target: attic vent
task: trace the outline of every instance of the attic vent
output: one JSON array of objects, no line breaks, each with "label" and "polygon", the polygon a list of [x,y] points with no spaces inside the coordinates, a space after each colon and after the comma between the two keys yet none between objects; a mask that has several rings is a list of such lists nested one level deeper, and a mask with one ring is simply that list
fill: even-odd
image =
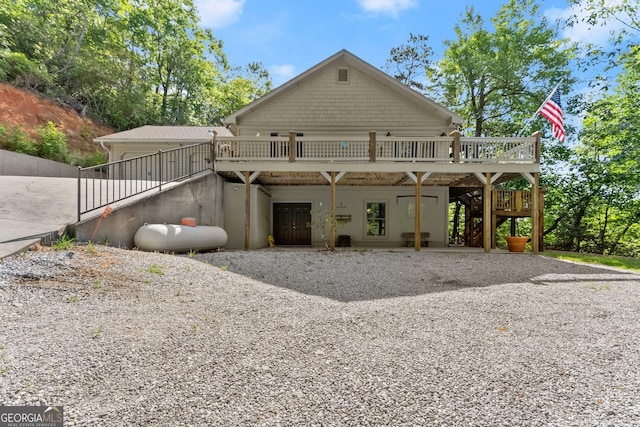
[{"label": "attic vent", "polygon": [[345,84],[349,83],[349,68],[347,67],[338,67],[337,70],[337,82],[340,84]]}]

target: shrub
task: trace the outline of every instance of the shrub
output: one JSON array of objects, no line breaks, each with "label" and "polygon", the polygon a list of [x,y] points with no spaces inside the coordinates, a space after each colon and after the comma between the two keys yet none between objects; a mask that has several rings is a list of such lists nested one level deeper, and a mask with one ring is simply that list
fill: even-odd
[{"label": "shrub", "polygon": [[73,165],[83,167],[87,167],[94,166],[102,164],[107,163],[107,160],[103,153],[98,152],[94,153],[86,153],[88,154],[76,153],[72,154],[70,162]]},{"label": "shrub", "polygon": [[66,140],[66,135],[62,132],[58,130],[52,122],[48,122],[46,126],[38,126],[38,132],[41,138],[39,149],[39,153],[41,157],[60,162],[68,162],[69,158],[68,150]]},{"label": "shrub", "polygon": [[19,87],[30,89],[34,89],[42,92],[52,85],[52,78],[42,66],[32,61],[25,55],[19,52],[10,52],[0,57],[0,74],[3,78]]},{"label": "shrub", "polygon": [[22,128],[16,127],[10,130],[3,130],[0,134],[0,141],[4,147],[8,150],[18,153],[26,154],[35,156],[38,155],[38,150],[35,143]]}]

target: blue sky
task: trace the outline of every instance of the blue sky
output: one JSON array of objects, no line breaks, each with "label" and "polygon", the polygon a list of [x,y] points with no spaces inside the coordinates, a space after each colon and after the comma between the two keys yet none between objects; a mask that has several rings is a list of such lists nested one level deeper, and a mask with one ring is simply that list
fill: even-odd
[{"label": "blue sky", "polygon": [[[269,70],[275,87],[287,81],[342,49],[346,49],[378,68],[382,67],[389,56],[390,49],[407,42],[410,33],[428,35],[430,46],[436,51],[434,59],[440,58],[442,50],[442,40],[454,38],[453,26],[460,18],[467,6],[472,5],[488,23],[505,1],[483,0],[450,0],[446,1],[424,0],[195,0],[200,13],[202,26],[213,30],[215,36],[224,42],[223,49],[233,66],[243,66],[251,62],[260,62]],[[564,36],[583,42],[605,42],[611,27],[588,28],[578,26]],[[544,14],[551,20],[567,17],[571,11],[566,0],[540,0],[540,4]]]}]

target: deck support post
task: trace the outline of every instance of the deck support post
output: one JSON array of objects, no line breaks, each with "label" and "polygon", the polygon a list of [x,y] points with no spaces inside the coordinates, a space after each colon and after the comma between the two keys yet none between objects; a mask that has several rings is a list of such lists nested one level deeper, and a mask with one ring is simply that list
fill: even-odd
[{"label": "deck support post", "polygon": [[531,211],[532,219],[532,234],[531,238],[532,246],[532,251],[535,255],[539,253],[540,227],[540,218],[539,177],[539,173],[533,173],[534,181],[532,187],[531,201],[532,203]]},{"label": "deck support post", "polygon": [[415,206],[414,210],[415,216],[415,243],[414,245],[415,251],[420,251],[422,239],[421,241],[421,194],[422,176],[423,172],[416,172],[416,185]]},{"label": "deck support post", "polygon": [[539,197],[539,201],[538,203],[540,215],[539,222],[539,229],[538,233],[539,233],[538,239],[539,245],[538,250],[544,252],[544,238],[543,240],[544,234],[544,194],[547,188],[540,188]]},{"label": "deck support post", "polygon": [[492,194],[491,198],[492,200],[491,204],[492,208],[491,213],[491,248],[494,249],[497,247],[496,235],[497,221],[497,217],[496,213],[497,207],[497,200],[496,195],[492,190]]},{"label": "deck support post", "polygon": [[335,213],[336,189],[336,172],[332,171],[331,174],[331,200],[330,223],[330,249],[333,253],[335,251],[336,229]]},{"label": "deck support post", "polygon": [[492,238],[491,234],[492,228],[491,220],[492,216],[491,207],[492,209],[491,194],[491,173],[486,173],[486,177],[484,185],[483,200],[483,245],[485,253],[489,253],[491,249]]},{"label": "deck support post", "polygon": [[244,172],[245,194],[245,212],[244,235],[244,250],[248,252],[250,245],[250,202],[251,198],[250,187],[251,183],[250,178],[250,174],[249,170]]}]

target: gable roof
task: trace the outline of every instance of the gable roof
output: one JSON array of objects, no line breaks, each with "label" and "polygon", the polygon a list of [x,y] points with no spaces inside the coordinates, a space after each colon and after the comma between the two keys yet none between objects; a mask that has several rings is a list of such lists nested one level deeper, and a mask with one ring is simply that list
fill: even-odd
[{"label": "gable roof", "polygon": [[157,126],[147,125],[144,126],[100,137],[94,139],[94,142],[109,144],[112,143],[143,143],[147,142],[152,143],[164,142],[173,143],[198,143],[211,141],[211,136],[208,131],[216,131],[218,136],[234,136],[227,128],[219,126]]},{"label": "gable roof", "polygon": [[253,102],[238,110],[224,119],[225,124],[236,124],[238,119],[248,114],[267,103],[294,90],[300,85],[313,77],[326,68],[337,62],[345,63],[357,69],[382,85],[409,99],[440,116],[448,118],[451,124],[462,124],[462,117],[407,86],[375,67],[344,49],[335,54],[275,89]]}]

